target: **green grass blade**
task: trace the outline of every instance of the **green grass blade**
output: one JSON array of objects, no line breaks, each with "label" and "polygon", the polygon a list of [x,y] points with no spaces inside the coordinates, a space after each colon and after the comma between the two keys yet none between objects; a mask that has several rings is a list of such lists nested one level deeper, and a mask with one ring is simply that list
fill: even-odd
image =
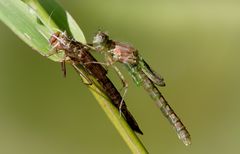
[{"label": "green grass blade", "polygon": [[8,1],[0,1],[0,19],[17,35],[26,43],[31,47],[36,50],[40,52],[45,52],[46,54],[49,50],[49,44],[47,40],[42,35],[38,30],[36,27],[38,27],[37,17],[34,14],[32,10],[23,3],[22,2],[17,0],[17,1],[10,0]]},{"label": "green grass blade", "polygon": [[[67,33],[73,36],[77,40],[85,44],[85,38],[81,30],[76,23],[69,13],[65,11],[62,7],[53,0],[49,1],[43,0],[39,1],[35,0],[26,0],[22,1],[18,0],[9,0],[7,1],[0,1],[0,20],[3,22],[17,35],[26,43],[35,50],[39,52],[40,54],[45,55],[48,53],[51,48],[49,45],[48,39],[54,31],[58,30],[67,31]],[[133,153],[148,153],[140,141],[122,117],[120,117],[118,111],[112,104],[105,94],[101,91],[99,86],[97,82],[93,82],[95,83],[88,87],[93,94],[96,98],[99,104],[103,109]],[[59,62],[61,59],[61,55],[55,55],[47,58]],[[83,72],[85,71],[81,68],[80,68]]]}]

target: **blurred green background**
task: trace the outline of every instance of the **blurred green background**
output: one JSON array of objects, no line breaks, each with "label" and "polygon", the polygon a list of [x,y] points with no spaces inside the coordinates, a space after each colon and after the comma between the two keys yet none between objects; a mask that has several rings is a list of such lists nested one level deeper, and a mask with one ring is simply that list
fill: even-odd
[{"label": "blurred green background", "polygon": [[[59,0],[63,7],[69,11],[79,24],[89,42],[98,28],[109,32],[112,38],[133,44],[156,71],[162,74],[166,80],[167,86],[160,89],[166,98],[181,118],[191,133],[193,144],[189,147],[185,147],[178,139],[175,133],[145,91],[134,84],[124,68],[122,70],[129,81],[130,87],[125,99],[131,111],[134,115],[144,133],[140,138],[149,151],[154,154],[160,153],[199,154],[205,153],[210,154],[240,154],[240,124],[239,120],[240,114],[240,73],[239,69],[240,63],[239,59],[240,41],[240,2],[227,0],[215,1],[197,1],[189,0],[179,1],[175,0],[167,1],[162,0],[148,1],[141,0],[125,1],[81,1],[75,0],[69,1]],[[43,57],[26,45],[1,22],[0,27],[0,73],[0,154],[76,154],[113,153],[117,154],[130,153],[128,148],[84,84],[80,82],[78,76],[71,67],[68,67],[67,78],[63,78],[60,68],[60,64],[51,61]],[[110,71],[110,76],[119,88],[121,84],[115,74]]]}]

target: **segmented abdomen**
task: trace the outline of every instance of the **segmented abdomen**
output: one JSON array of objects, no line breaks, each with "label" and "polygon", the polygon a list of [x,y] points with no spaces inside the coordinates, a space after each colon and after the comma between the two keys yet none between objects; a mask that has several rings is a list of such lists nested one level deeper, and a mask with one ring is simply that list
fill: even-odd
[{"label": "segmented abdomen", "polygon": [[141,69],[139,69],[137,65],[133,66],[134,65],[126,65],[133,68],[128,68],[133,71],[135,72],[131,72],[131,76],[132,75],[135,82],[137,82],[138,85],[142,85],[147,92],[148,92],[151,97],[156,103],[158,107],[159,107],[163,114],[168,120],[175,130],[180,140],[182,140],[185,145],[187,145],[191,144],[190,134],[189,133],[184,125],[173,110],[167,102],[166,100],[154,84]]},{"label": "segmented abdomen", "polygon": [[81,55],[78,60],[80,60],[80,61],[82,64],[88,71],[91,74],[95,77],[107,95],[111,100],[114,106],[119,109],[122,102],[121,111],[130,127],[135,131],[141,134],[143,134],[138,125],[136,121],[130,112],[128,111],[127,106],[124,100],[122,100],[122,98],[120,94],[108,77],[106,75],[107,72],[106,71],[101,65],[96,63],[92,63],[92,62],[96,62],[96,60],[88,51],[82,50],[81,51]]}]

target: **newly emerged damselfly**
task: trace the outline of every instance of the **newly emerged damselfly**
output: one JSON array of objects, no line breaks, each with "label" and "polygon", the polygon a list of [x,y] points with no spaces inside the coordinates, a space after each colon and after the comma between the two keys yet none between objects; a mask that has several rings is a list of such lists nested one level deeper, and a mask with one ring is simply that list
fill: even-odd
[{"label": "newly emerged damselfly", "polygon": [[97,51],[105,54],[106,60],[106,65],[111,65],[116,71],[124,84],[126,90],[127,86],[126,82],[127,83],[119,70],[114,64],[115,62],[119,62],[124,64],[128,70],[135,83],[139,86],[143,86],[147,92],[156,103],[161,110],[163,114],[168,120],[175,130],[180,140],[182,140],[185,145],[191,144],[190,134],[184,125],[174,111],[167,102],[161,93],[155,85],[165,86],[163,78],[155,73],[146,62],[138,52],[139,51],[130,45],[109,39],[109,37],[106,33],[99,31],[95,36],[93,40],[93,46]]}]

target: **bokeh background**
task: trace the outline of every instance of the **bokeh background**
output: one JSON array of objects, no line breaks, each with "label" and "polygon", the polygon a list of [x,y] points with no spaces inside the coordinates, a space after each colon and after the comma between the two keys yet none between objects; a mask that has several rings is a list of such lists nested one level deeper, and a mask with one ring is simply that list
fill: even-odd
[{"label": "bokeh background", "polygon": [[[224,154],[228,153],[235,154],[240,153],[240,72],[239,68],[240,64],[240,1],[220,0],[197,1],[189,0],[180,1],[176,0],[154,0],[146,1],[142,0],[122,1],[82,1],[74,0],[70,1],[58,0],[67,9],[80,25],[89,42],[94,34],[99,28],[108,32],[115,39],[130,43],[137,47],[141,53],[154,69],[165,77],[167,87],[159,88],[186,125],[192,136],[193,144],[189,147],[185,147],[178,139],[166,120],[143,89],[134,84],[124,68],[122,70],[131,85],[125,99],[131,111],[134,115],[144,133],[140,138],[150,152],[154,154],[160,153],[197,154]],[[0,27],[0,127],[0,154],[77,154],[82,153],[86,154],[113,153],[117,154],[130,153],[128,148],[84,84],[80,82],[78,76],[71,67],[68,67],[67,78],[63,78],[59,64],[44,58],[25,44],[1,22]],[[114,73],[110,71],[110,76],[119,88],[121,84]]]}]

